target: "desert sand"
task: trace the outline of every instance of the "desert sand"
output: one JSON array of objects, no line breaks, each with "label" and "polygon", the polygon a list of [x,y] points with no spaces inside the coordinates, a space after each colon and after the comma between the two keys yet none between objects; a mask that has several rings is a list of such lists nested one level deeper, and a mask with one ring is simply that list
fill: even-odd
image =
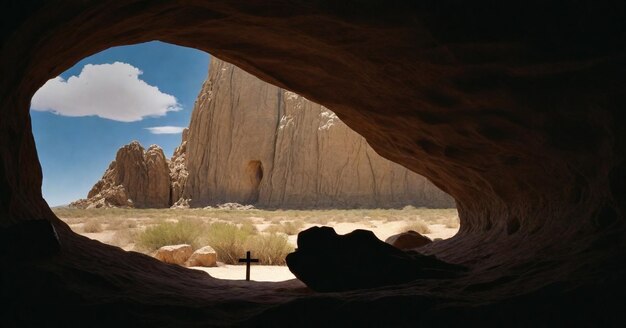
[{"label": "desert sand", "polygon": [[[323,223],[317,222],[306,222],[310,219],[305,219],[300,231],[316,226],[329,226],[334,228],[338,234],[345,234],[358,229],[370,230],[380,239],[384,241],[390,236],[406,230],[407,225],[417,217],[427,226],[427,233],[422,233],[432,239],[440,238],[444,240],[455,235],[458,231],[456,211],[448,209],[444,210],[431,210],[413,209],[408,211],[406,215],[398,215],[406,212],[393,212],[397,219],[391,220],[382,218],[393,211],[378,210],[374,211],[381,217],[370,217],[366,216],[354,221],[354,213],[349,210],[333,212],[333,219]],[[87,237],[101,242],[118,246],[128,251],[136,250],[133,240],[121,243],[116,237],[119,231],[119,227],[113,228],[111,223],[118,219],[118,227],[120,217],[113,218],[99,217],[103,231],[93,232],[85,232],[86,226],[93,218],[76,217],[72,218],[63,218],[63,214],[59,216],[68,223],[73,230]],[[286,266],[251,265],[251,280],[272,282],[296,279]],[[218,262],[218,267],[192,267],[192,269],[204,271],[216,278],[234,280],[245,280],[245,265],[229,265]],[[131,215],[123,220],[135,229],[142,229],[155,223],[155,219],[142,218],[143,210],[132,210]],[[243,215],[244,219],[254,224],[258,231],[263,231],[273,224],[269,217]],[[297,234],[287,235],[289,243],[297,248]],[[178,218],[165,215],[156,220],[176,222]],[[242,212],[236,212],[231,219],[235,222],[242,219]],[[191,210],[180,210],[177,214],[184,214]],[[281,220],[297,219],[299,218],[281,217]],[[221,216],[221,220],[228,219]],[[301,212],[307,214],[312,212]]]}]

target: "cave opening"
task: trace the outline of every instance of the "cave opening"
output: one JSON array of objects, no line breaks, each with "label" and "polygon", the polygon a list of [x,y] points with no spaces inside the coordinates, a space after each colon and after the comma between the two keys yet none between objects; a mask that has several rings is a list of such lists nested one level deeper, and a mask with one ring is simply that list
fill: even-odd
[{"label": "cave opening", "polygon": [[[287,255],[295,249],[299,232],[317,226],[331,226],[342,236],[360,228],[373,231],[375,238],[403,250],[414,249],[452,237],[459,229],[459,219],[452,198],[422,177],[378,155],[360,135],[350,129],[329,109],[292,92],[264,82],[233,65],[203,52],[162,42],[150,42],[108,49],[83,59],[61,74],[45,83],[31,99],[32,126],[43,171],[43,195],[55,214],[77,234],[130,251],[140,252],[166,262],[202,270],[220,279],[241,279],[243,267],[237,261],[248,250],[262,262],[253,269],[253,281],[283,281],[295,278],[285,264]],[[349,147],[358,151],[346,152]]]},{"label": "cave opening", "polygon": [[263,178],[263,166],[261,160],[251,160],[248,164],[246,169],[246,173],[249,179],[250,186],[250,190],[249,203],[252,204],[256,204],[259,198],[260,188],[261,182]]},{"label": "cave opening", "polygon": [[[435,325],[460,323],[538,325],[596,324],[623,325],[625,236],[623,195],[613,179],[624,176],[624,78],[624,12],[621,3],[575,6],[498,3],[473,4],[471,10],[460,4],[373,2],[355,9],[349,4],[268,2],[263,6],[225,2],[190,3],[136,2],[104,3],[63,1],[9,6],[11,20],[2,27],[0,127],[0,222],[3,229],[30,220],[51,221],[61,242],[57,255],[32,262],[21,260],[3,269],[3,291],[13,300],[7,309],[9,321],[42,327],[51,322],[73,327],[90,318],[101,318],[100,324],[170,325],[202,326],[209,317],[215,325],[292,324]],[[29,99],[41,85],[84,57],[112,46],[152,40],[161,40],[208,51],[266,80],[329,107],[383,156],[425,175],[455,198],[463,225],[455,237],[425,248],[426,252],[471,267],[469,275],[442,283],[418,281],[397,287],[320,296],[291,283],[227,283],[81,237],[56,218],[41,196],[41,175],[28,115]],[[33,234],[31,245],[45,245]],[[66,315],[68,307],[75,309],[73,316]],[[375,305],[388,311],[370,311]],[[242,308],[232,315],[233,304]]]}]

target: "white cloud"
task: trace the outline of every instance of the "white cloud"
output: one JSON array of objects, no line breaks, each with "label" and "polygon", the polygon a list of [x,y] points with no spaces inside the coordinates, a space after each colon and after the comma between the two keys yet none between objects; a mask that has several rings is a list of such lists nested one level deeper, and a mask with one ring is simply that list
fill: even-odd
[{"label": "white cloud", "polygon": [[84,66],[79,76],[72,76],[66,81],[59,76],[48,81],[36,92],[31,101],[31,108],[40,111],[50,111],[63,116],[89,116],[94,115],[108,119],[125,122],[139,121],[148,116],[163,116],[169,111],[177,111],[181,109],[175,97],[162,92],[156,87],[150,85],[138,78],[143,72],[130,64],[119,62],[111,64],[94,65],[90,64]]},{"label": "white cloud", "polygon": [[158,126],[156,127],[150,127],[145,129],[149,130],[152,134],[177,134],[182,133],[182,132],[185,128],[186,127],[170,126]]}]

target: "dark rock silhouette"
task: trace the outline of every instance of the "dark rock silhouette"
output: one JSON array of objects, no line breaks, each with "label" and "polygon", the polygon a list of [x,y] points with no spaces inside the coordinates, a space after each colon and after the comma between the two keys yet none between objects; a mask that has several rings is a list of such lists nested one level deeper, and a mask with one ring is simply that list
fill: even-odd
[{"label": "dark rock silhouette", "polygon": [[294,275],[315,291],[324,292],[335,292],[371,288],[404,283],[419,279],[436,279],[451,278],[464,271],[464,267],[440,261],[436,257],[423,255],[415,252],[404,252],[378,239],[371,231],[359,229],[345,235],[338,235],[332,227],[313,227],[298,234],[298,246],[297,251],[287,256],[287,264]]}]

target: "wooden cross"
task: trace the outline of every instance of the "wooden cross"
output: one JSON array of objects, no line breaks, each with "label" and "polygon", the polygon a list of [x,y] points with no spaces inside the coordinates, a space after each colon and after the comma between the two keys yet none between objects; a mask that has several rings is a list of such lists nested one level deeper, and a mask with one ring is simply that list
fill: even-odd
[{"label": "wooden cross", "polygon": [[250,253],[250,251],[247,251],[246,254],[246,258],[240,259],[239,258],[239,263],[245,262],[246,264],[246,281],[250,281],[250,265],[253,261],[255,263],[259,262],[259,259],[252,259]]}]

